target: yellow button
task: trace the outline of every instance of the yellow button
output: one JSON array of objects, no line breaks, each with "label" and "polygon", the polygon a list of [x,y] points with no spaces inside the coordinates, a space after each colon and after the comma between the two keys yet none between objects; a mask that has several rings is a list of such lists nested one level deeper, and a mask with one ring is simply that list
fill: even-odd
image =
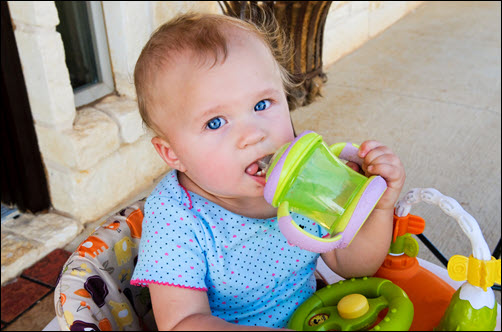
[{"label": "yellow button", "polygon": [[342,298],[339,302],[337,306],[338,311],[341,317],[345,319],[354,319],[362,316],[369,310],[369,306],[368,301],[364,295],[358,294],[351,294]]}]

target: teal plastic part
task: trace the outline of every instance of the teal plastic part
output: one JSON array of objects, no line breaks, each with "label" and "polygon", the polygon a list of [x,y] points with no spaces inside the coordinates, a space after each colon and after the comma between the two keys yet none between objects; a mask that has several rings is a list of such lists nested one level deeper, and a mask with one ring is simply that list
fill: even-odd
[{"label": "teal plastic part", "polygon": [[[387,331],[408,330],[412,324],[414,311],[413,305],[404,291],[399,287],[386,279],[370,277],[354,278],[329,285],[315,293],[297,309],[289,321],[288,328],[303,331],[320,331],[333,330],[350,331],[366,329],[372,326],[383,309],[388,308],[388,314],[371,330],[380,331]],[[360,317],[351,319],[343,319],[338,312],[337,305],[340,300],[349,294],[362,294],[368,299],[369,310]]]},{"label": "teal plastic part", "polygon": [[433,330],[438,331],[494,331],[496,324],[498,302],[497,304],[496,300],[493,308],[483,307],[475,310],[469,302],[470,301],[459,299],[460,288],[454,294],[450,303],[438,326]]}]

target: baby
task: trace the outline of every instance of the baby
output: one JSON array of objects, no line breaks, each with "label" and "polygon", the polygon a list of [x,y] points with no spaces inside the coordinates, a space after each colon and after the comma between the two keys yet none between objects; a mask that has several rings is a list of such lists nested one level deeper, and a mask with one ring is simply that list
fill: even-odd
[{"label": "baby", "polygon": [[[149,287],[155,317],[159,330],[193,330],[198,329],[239,330],[284,328],[295,309],[316,291],[314,273],[318,254],[290,246],[279,230],[276,218],[277,210],[267,203],[263,196],[265,179],[256,166],[256,162],[295,138],[285,92],[291,85],[288,74],[276,59],[267,34],[250,23],[221,15],[185,14],[163,25],[154,33],[142,51],[135,68],[135,82],[140,111],[144,121],[157,135],[151,140],[157,152],[173,170],[164,177],[147,199],[139,255],[131,283]],[[393,208],[405,181],[405,173],[401,162],[390,149],[375,141],[366,141],[360,146],[359,155],[364,161],[361,172],[367,175],[380,175],[387,181],[388,189],[349,247],[322,254],[323,259],[332,270],[343,277],[369,276],[375,273],[388,251],[392,232]],[[294,218],[315,236],[327,234],[320,226],[299,215]]]}]

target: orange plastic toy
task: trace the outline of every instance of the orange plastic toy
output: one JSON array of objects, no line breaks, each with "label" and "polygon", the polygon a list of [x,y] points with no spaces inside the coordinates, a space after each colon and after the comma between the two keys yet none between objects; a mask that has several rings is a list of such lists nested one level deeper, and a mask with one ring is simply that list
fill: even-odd
[{"label": "orange plastic toy", "polygon": [[414,305],[414,316],[410,331],[430,331],[438,325],[448,306],[455,291],[448,283],[428,270],[420,266],[416,257],[418,253],[418,245],[410,234],[418,235],[423,232],[425,225],[425,221],[419,217],[410,214],[404,217],[398,217],[394,214],[394,227],[393,240],[390,251],[381,267],[374,276],[390,280],[404,290]]}]

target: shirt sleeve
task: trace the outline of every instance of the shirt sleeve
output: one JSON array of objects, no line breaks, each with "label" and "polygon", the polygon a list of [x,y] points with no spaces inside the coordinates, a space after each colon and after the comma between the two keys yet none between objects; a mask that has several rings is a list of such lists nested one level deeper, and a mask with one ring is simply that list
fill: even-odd
[{"label": "shirt sleeve", "polygon": [[198,220],[187,206],[182,205],[176,200],[161,196],[150,196],[145,203],[143,227],[138,256],[138,260],[131,281],[132,285],[144,286],[153,283],[207,291],[205,279],[207,271],[205,253],[200,243],[202,234]]}]

